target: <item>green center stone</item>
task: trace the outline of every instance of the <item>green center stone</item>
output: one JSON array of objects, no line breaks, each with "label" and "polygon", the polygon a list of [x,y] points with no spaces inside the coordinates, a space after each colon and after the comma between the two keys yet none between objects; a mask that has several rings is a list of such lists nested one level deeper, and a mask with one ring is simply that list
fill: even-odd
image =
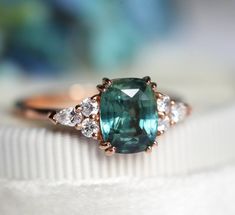
[{"label": "green center stone", "polygon": [[105,142],[110,142],[112,146],[116,147],[116,153],[134,153],[144,151],[148,146],[152,146],[157,135],[158,118],[156,101],[154,93],[150,85],[147,85],[144,80],[135,78],[127,78],[123,79],[118,79],[112,80],[112,84],[106,91],[101,94],[100,123],[103,138]]}]

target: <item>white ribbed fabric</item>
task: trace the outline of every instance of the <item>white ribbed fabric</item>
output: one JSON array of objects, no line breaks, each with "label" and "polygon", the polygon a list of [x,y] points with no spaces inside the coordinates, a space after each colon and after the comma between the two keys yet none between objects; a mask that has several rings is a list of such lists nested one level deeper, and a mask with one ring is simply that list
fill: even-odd
[{"label": "white ribbed fabric", "polygon": [[186,177],[172,177],[164,178],[160,177],[154,178],[125,179],[88,181],[82,183],[76,182],[72,183],[67,181],[62,182],[34,181],[28,181],[0,180],[0,215],[7,215],[83,215],[108,215],[112,214],[117,215],[188,215],[235,215],[235,209],[234,203],[235,193],[235,167],[228,167],[224,169],[217,169],[213,171],[206,171]]},{"label": "white ribbed fabric", "polygon": [[152,154],[141,153],[130,155],[121,155],[117,154],[111,157],[106,156],[99,150],[96,141],[89,141],[85,138],[79,136],[74,132],[59,131],[41,128],[6,126],[0,126],[0,178],[25,180],[42,179],[46,179],[58,181],[63,180],[90,180],[123,177],[141,177],[164,176],[180,175],[208,168],[212,168],[235,161],[235,147],[234,140],[230,139],[235,126],[235,105],[231,105],[230,107],[214,111],[208,114],[198,116],[194,115],[184,123],[175,127],[163,137],[159,139],[159,147],[154,149]]}]

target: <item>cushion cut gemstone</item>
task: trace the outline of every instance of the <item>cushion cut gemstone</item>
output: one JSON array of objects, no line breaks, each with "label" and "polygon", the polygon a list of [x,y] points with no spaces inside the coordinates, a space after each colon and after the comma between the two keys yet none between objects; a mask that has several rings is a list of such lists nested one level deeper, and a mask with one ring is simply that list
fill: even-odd
[{"label": "cushion cut gemstone", "polygon": [[157,135],[158,118],[157,111],[157,106],[155,96],[151,86],[146,84],[145,80],[134,78],[126,78],[124,79],[116,79],[112,81],[112,85],[101,95],[101,99],[100,122],[101,130],[104,141],[110,142],[112,146],[116,147],[116,153],[134,153],[144,151],[148,146],[152,146]]}]

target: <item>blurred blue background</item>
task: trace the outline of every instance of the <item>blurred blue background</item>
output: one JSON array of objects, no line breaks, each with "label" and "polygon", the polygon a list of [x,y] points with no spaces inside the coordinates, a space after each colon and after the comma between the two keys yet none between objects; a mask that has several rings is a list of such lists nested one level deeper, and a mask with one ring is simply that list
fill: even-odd
[{"label": "blurred blue background", "polygon": [[234,97],[235,75],[235,1],[206,0],[94,0],[0,0],[0,113],[3,109],[8,110],[17,99],[44,91],[58,91],[78,85],[80,94],[88,95],[87,89],[91,88],[95,90],[94,85],[100,83],[102,77],[114,78],[127,77],[143,77],[148,75],[158,83],[159,91],[181,95],[192,104],[198,107],[213,107],[218,104],[222,104]]},{"label": "blurred blue background", "polygon": [[112,70],[119,69],[130,64],[138,51],[144,46],[157,38],[160,40],[168,35],[172,27],[172,23],[176,23],[176,8],[171,0],[149,0],[145,1],[139,0],[38,0],[0,0],[0,61],[1,59],[0,71],[7,68],[9,72],[16,70],[34,76],[51,75],[87,68],[93,71]]}]

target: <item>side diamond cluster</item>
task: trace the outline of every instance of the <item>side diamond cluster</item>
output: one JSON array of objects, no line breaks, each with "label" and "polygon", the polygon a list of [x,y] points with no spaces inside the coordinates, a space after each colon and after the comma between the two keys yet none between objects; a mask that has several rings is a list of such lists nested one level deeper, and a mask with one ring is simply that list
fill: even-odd
[{"label": "side diamond cluster", "polygon": [[172,101],[169,96],[163,94],[159,94],[157,100],[157,108],[159,116],[158,123],[158,131],[159,133],[163,133],[168,130],[171,125],[175,124],[184,120],[187,114],[188,109],[185,103]]},{"label": "side diamond cluster", "polygon": [[54,117],[53,115],[53,120],[57,123],[63,125],[72,127],[76,127],[77,129],[81,130],[82,134],[87,137],[96,137],[99,131],[99,125],[96,119],[97,119],[97,115],[99,112],[99,107],[98,102],[94,99],[90,98],[86,98],[86,99],[82,101],[80,105],[77,107],[71,107],[63,109],[55,113]]}]

